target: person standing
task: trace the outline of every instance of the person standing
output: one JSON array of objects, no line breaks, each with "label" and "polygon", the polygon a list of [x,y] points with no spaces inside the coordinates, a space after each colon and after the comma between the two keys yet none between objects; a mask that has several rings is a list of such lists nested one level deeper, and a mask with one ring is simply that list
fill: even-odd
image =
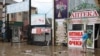
[{"label": "person standing", "polygon": [[85,53],[87,50],[86,51],[87,47],[87,43],[88,35],[87,31],[84,31],[84,33],[82,37],[82,45],[83,51],[81,51]]},{"label": "person standing", "polygon": [[3,27],[1,27],[2,38],[2,42],[4,42],[6,39],[6,31],[5,33],[6,29],[7,28],[3,29]]},{"label": "person standing", "polygon": [[12,40],[12,30],[9,26],[7,30],[8,31],[7,34],[8,37],[7,38],[8,42],[11,42]]}]

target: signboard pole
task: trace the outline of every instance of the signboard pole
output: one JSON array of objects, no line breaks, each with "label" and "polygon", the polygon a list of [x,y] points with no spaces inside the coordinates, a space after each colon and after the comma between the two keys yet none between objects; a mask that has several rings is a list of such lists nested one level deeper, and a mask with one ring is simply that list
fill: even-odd
[{"label": "signboard pole", "polygon": [[[56,43],[55,40],[56,42],[55,30],[55,13],[53,16],[53,19],[52,23],[53,21],[52,25],[53,29],[52,27],[53,31],[51,32],[53,33],[52,40],[52,44],[54,47]],[[55,6],[55,0],[53,1],[54,3],[53,3],[55,9]],[[55,10],[54,8],[53,12],[54,14]]]},{"label": "signboard pole", "polygon": [[[45,30],[46,28],[46,13],[45,15]],[[46,42],[46,31],[45,33],[45,44]]]},{"label": "signboard pole", "polygon": [[29,25],[31,25],[31,0],[29,0]]}]

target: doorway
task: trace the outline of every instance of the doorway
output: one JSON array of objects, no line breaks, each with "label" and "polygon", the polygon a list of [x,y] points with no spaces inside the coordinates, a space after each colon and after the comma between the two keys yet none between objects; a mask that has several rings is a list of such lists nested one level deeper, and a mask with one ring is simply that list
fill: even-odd
[{"label": "doorway", "polygon": [[94,43],[93,39],[94,41],[93,29],[93,24],[87,24],[86,26],[86,30],[88,34],[87,44],[87,48],[91,48],[92,49],[93,48],[94,50]]},{"label": "doorway", "polygon": [[94,30],[95,28],[94,32],[95,44],[95,48],[100,48],[100,24],[95,24],[95,26]]}]

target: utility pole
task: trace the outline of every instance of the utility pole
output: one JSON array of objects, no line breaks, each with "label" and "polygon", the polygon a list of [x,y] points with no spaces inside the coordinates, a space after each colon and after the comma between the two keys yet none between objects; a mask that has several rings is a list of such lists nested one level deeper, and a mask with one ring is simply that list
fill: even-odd
[{"label": "utility pole", "polygon": [[28,31],[27,35],[28,33],[28,38],[27,42],[28,44],[32,44],[33,40],[32,36],[31,35],[31,0],[29,0],[29,23],[28,27]]}]

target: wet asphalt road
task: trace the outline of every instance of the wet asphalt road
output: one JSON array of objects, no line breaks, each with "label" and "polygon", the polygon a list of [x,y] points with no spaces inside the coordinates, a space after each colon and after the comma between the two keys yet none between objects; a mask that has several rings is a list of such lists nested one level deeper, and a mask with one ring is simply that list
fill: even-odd
[{"label": "wet asphalt road", "polygon": [[28,45],[25,43],[13,43],[12,47],[11,44],[12,43],[2,43],[1,41],[0,46],[0,56],[100,56],[100,49],[99,48],[94,50],[89,49],[88,48],[87,53],[83,53],[81,52],[82,50],[78,48],[74,48],[68,49],[67,47],[63,46],[42,46]]}]

